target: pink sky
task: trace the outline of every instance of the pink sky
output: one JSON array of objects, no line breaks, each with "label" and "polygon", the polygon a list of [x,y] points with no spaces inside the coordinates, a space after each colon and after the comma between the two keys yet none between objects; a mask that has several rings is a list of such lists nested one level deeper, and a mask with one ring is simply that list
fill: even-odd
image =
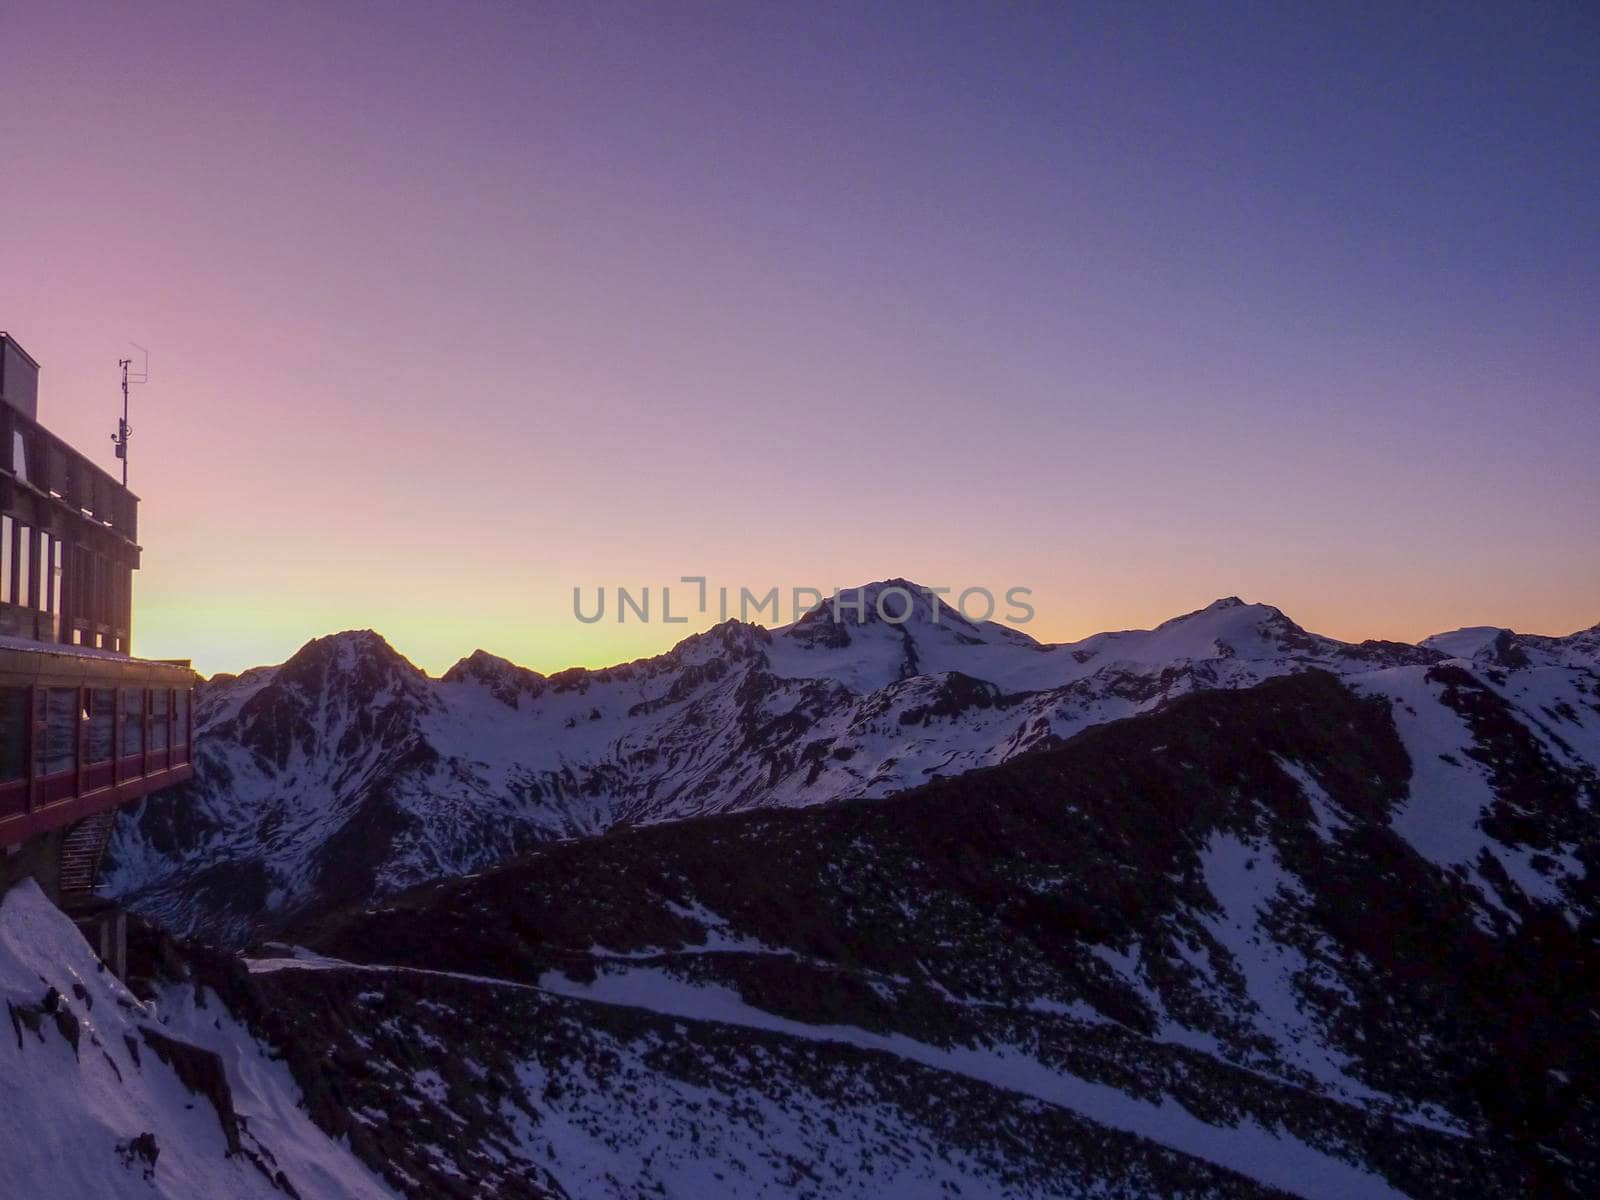
[{"label": "pink sky", "polygon": [[1322,634],[1409,639],[1471,623],[1559,634],[1600,621],[1596,192],[1595,83],[1576,48],[1592,28],[1482,31],[1484,44],[1415,29],[1415,46],[1385,30],[1123,26],[1112,9],[1070,22],[951,9],[920,23],[828,9],[595,17],[587,7],[275,6],[270,10],[63,5],[7,14],[0,92],[0,320],[42,364],[40,418],[109,466],[118,360],[132,341],[151,347],[153,382],[135,394],[132,470],[147,558],[136,582],[135,652],[190,657],[206,672],[281,660],[312,635],[370,626],[431,671],[480,646],[540,669],[608,663],[666,648],[685,626],[581,626],[571,618],[572,587],[658,585],[692,573],[735,587],[849,585],[897,575],[932,584],[1032,587],[1041,640],[1151,624],[1229,593],[1273,604]]}]

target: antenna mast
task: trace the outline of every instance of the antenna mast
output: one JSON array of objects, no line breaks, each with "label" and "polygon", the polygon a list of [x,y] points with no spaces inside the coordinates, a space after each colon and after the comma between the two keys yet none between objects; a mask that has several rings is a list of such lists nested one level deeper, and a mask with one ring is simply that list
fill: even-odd
[{"label": "antenna mast", "polygon": [[115,449],[115,456],[122,462],[122,483],[125,488],[128,482],[128,447],[133,431],[129,422],[129,384],[143,384],[148,382],[148,350],[135,343],[129,343],[141,351],[143,364],[139,372],[130,373],[132,358],[119,359],[119,366],[121,371],[122,413],[117,432],[111,436]]}]

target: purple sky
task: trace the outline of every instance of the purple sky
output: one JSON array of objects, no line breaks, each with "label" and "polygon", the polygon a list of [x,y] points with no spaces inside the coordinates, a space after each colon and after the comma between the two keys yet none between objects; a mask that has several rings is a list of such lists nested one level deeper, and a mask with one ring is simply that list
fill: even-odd
[{"label": "purple sky", "polygon": [[692,572],[732,586],[848,585],[898,574],[932,584],[1033,587],[1042,639],[1146,624],[1236,592],[1334,636],[1408,638],[1473,622],[1560,633],[1600,620],[1600,72],[1600,16],[1580,6],[1450,6],[1397,18],[1386,4],[1289,15],[1285,6],[702,5],[324,4],[20,6],[0,22],[0,320],[42,363],[41,418],[108,462],[118,359],[131,341],[151,347],[153,382],[135,395],[133,485],[145,501],[134,645],[147,656],[192,655],[204,671],[277,660],[320,632],[371,625],[431,670],[480,645],[541,668],[613,661],[670,645],[684,626],[579,626],[571,617],[572,586],[659,584]]}]

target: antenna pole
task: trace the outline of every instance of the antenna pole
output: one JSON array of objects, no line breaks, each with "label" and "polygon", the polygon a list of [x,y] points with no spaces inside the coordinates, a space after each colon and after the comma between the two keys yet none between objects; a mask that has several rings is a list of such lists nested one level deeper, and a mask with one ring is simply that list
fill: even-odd
[{"label": "antenna pole", "polygon": [[129,369],[132,360],[128,358],[119,360],[123,406],[117,434],[113,436],[116,456],[122,461],[122,485],[126,488],[128,481],[128,443],[131,433],[128,420],[129,414]]},{"label": "antenna pole", "polygon": [[149,381],[148,351],[136,343],[131,343],[143,354],[143,365],[140,372],[130,373],[132,358],[123,358],[118,360],[121,372],[122,414],[116,433],[112,435],[116,457],[122,461],[122,483],[125,489],[128,482],[128,456],[129,442],[133,432],[129,423],[129,384],[143,384]]}]

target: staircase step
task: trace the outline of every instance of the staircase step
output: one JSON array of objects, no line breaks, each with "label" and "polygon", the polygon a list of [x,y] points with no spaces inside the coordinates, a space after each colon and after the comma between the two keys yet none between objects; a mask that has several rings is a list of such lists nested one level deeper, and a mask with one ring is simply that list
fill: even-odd
[{"label": "staircase step", "polygon": [[91,894],[96,889],[99,866],[114,825],[115,810],[105,810],[83,819],[68,830],[63,839],[58,862],[59,888],[63,895]]}]

